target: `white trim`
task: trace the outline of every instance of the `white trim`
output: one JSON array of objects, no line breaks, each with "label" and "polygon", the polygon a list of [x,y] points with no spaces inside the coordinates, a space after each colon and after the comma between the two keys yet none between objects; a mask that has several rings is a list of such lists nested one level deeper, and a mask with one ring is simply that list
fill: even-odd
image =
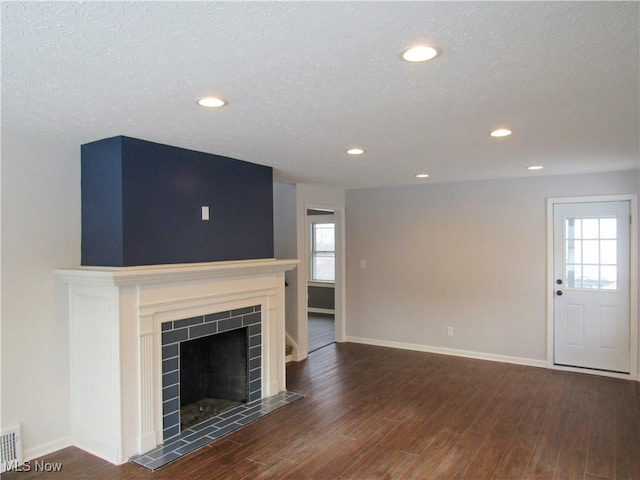
[{"label": "white trim", "polygon": [[286,356],[285,361],[285,363],[296,362],[298,362],[306,359],[307,357],[302,358],[294,352],[290,355]]},{"label": "white trim", "polygon": [[326,309],[310,307],[307,309],[308,313],[328,314],[335,315],[335,310],[331,309]]},{"label": "white trim", "polygon": [[184,282],[197,280],[246,276],[254,276],[264,274],[274,274],[295,268],[301,262],[298,260],[259,259],[236,261],[142,266],[122,267],[105,267],[83,266],[70,269],[59,269],[54,272],[64,283],[70,283],[82,278],[84,284],[117,285],[115,286],[165,284],[171,282]]},{"label": "white trim", "polygon": [[345,339],[349,342],[393,348],[454,356],[505,363],[536,367],[545,368],[547,365],[544,360],[507,356],[503,355],[455,349],[425,345],[390,341],[367,338],[349,336]]},{"label": "white trim", "polygon": [[71,446],[73,445],[72,439],[70,435],[68,435],[24,450],[24,460],[28,461],[45,456]]},{"label": "white trim", "polygon": [[285,363],[288,363],[297,359],[297,355],[298,347],[297,343],[294,340],[289,334],[289,333],[285,331],[285,344],[286,346],[288,344],[292,346],[292,353],[290,354],[285,356]]},{"label": "white trim", "polygon": [[[307,257],[308,267],[307,286],[318,283],[321,285],[312,285],[315,286],[324,286],[323,283],[328,283],[334,286],[335,284],[335,276],[333,282],[328,281],[326,282],[312,278],[313,272],[313,226],[316,224],[332,224],[334,227],[334,266],[336,261],[336,256],[337,244],[336,240],[337,228],[335,211],[332,215],[310,215],[306,213],[309,209],[305,210],[306,226],[309,236],[307,243]],[[337,274],[334,269],[334,275],[338,275]]]},{"label": "white trim", "polygon": [[[547,349],[546,367],[551,369],[577,372],[632,380],[636,378],[640,382],[640,373],[638,369],[638,333],[639,329],[638,320],[638,196],[634,194],[622,194],[618,195],[602,195],[571,197],[547,197],[546,221],[547,231]],[[629,294],[630,308],[630,374],[622,374],[589,369],[565,367],[554,365],[553,360],[554,300],[552,292],[554,291],[553,238],[553,210],[555,204],[580,203],[629,201],[630,205],[631,224],[630,233],[630,290]]]},{"label": "white trim", "polygon": [[335,282],[328,282],[312,281],[308,281],[308,286],[311,287],[333,288],[335,288]]}]

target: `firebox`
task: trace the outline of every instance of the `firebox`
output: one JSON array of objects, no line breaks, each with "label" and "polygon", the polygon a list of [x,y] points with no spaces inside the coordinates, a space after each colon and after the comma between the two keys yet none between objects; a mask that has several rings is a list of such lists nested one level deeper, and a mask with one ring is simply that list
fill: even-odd
[{"label": "firebox", "polygon": [[163,437],[164,441],[195,425],[235,407],[261,398],[261,338],[261,305],[162,323],[162,355]]},{"label": "firebox", "polygon": [[180,343],[180,425],[183,430],[234,407],[247,402],[248,396],[247,337],[247,327],[223,333],[186,341]]}]

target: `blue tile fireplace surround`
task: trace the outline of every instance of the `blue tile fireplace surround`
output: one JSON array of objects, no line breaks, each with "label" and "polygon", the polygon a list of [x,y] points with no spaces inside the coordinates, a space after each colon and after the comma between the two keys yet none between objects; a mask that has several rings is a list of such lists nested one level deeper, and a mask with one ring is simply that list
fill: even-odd
[{"label": "blue tile fireplace surround", "polygon": [[[249,307],[162,323],[162,385],[163,445],[144,454],[133,457],[132,462],[152,470],[157,469],[230,433],[265,415],[302,397],[302,395],[290,392],[283,392],[270,398],[262,399],[262,365],[261,304]],[[180,364],[181,346],[193,340],[215,337],[228,332],[241,332],[241,337],[246,335],[246,373],[247,395],[246,401],[188,428],[181,430],[181,387],[180,383],[181,375]]]},{"label": "blue tile fireplace surround", "polygon": [[223,312],[180,320],[162,323],[162,373],[163,411],[163,437],[165,441],[180,433],[180,344],[187,341],[212,336],[239,329],[247,329],[248,341],[247,345],[248,397],[249,402],[260,399],[262,395],[261,384],[261,318],[260,305],[235,310]]}]

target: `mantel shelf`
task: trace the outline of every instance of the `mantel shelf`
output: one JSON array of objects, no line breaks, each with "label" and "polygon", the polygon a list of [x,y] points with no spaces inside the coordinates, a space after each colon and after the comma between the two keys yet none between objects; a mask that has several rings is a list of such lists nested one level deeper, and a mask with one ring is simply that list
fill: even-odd
[{"label": "mantel shelf", "polygon": [[84,283],[109,284],[118,286],[137,285],[146,285],[187,281],[208,278],[226,278],[283,272],[294,269],[300,261],[296,259],[279,260],[275,259],[253,260],[159,265],[126,267],[99,267],[85,266],[74,268],[56,270],[56,274],[64,283],[72,283],[80,280]]}]

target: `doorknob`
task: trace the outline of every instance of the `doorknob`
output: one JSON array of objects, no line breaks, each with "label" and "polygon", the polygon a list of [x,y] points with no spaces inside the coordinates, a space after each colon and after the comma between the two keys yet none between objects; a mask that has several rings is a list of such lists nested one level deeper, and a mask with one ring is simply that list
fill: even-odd
[{"label": "doorknob", "polygon": [[560,285],[563,283],[563,280],[561,279],[557,279],[556,282],[559,286]]},{"label": "doorknob", "polygon": [[557,290],[556,293],[556,295],[561,296],[563,295],[563,291],[561,290]]}]

